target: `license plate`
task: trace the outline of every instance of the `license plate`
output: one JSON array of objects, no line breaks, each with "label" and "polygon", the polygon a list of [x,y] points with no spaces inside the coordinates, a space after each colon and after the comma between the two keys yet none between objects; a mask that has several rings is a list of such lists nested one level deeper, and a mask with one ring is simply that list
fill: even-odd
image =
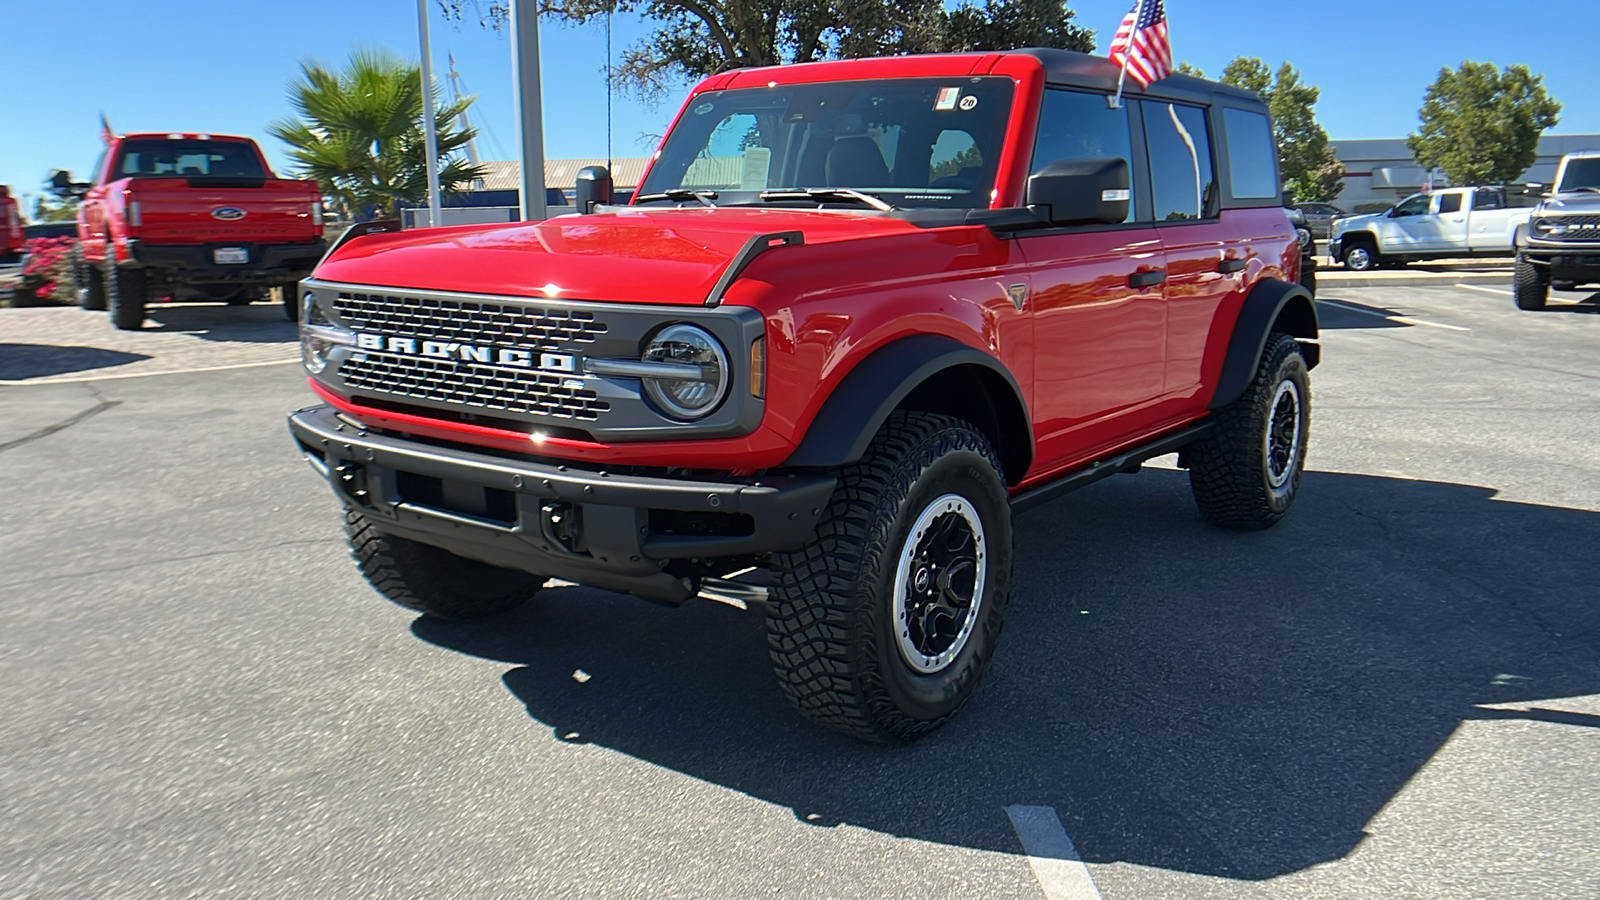
[{"label": "license plate", "polygon": [[214,251],[214,260],[216,264],[243,264],[249,261],[248,248],[219,248]]}]

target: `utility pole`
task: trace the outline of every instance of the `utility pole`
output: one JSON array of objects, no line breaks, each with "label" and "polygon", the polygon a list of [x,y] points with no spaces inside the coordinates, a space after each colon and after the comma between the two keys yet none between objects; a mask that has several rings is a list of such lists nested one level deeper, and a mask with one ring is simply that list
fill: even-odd
[{"label": "utility pole", "polygon": [[421,64],[420,68],[425,136],[425,155],[427,167],[429,211],[429,227],[438,227],[441,223],[441,204],[437,134],[431,72],[431,46],[428,16],[428,6],[431,0],[417,0],[421,49]]},{"label": "utility pole", "polygon": [[[447,79],[451,87],[453,103],[460,103],[462,96],[460,81],[460,75],[456,70],[452,52],[447,56],[449,64]],[[469,162],[475,166],[480,162],[475,137],[469,139],[466,145],[466,151]],[[461,113],[461,119],[464,130],[470,131],[472,126],[468,115],[468,110],[464,108]]]},{"label": "utility pole", "polygon": [[540,221],[547,217],[544,178],[544,157],[538,21],[539,0],[511,0],[511,23],[513,34],[513,66],[514,92],[521,145],[521,213],[523,221]]}]

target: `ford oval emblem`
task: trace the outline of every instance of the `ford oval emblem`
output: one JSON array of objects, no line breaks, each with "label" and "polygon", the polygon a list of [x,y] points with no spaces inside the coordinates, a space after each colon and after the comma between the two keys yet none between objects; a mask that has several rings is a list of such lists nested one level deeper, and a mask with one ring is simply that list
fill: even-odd
[{"label": "ford oval emblem", "polygon": [[225,221],[232,221],[244,218],[247,214],[245,210],[233,207],[221,207],[213,210],[211,214],[214,218]]}]

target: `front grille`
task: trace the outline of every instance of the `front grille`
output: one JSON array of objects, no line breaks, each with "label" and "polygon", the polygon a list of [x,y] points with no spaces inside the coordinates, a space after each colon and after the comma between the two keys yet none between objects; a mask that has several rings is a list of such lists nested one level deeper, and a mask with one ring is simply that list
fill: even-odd
[{"label": "front grille", "polygon": [[571,376],[461,362],[366,352],[354,355],[342,364],[339,373],[348,386],[395,396],[457,404],[510,413],[592,421],[611,408],[609,402],[599,399],[593,390],[565,385]]},{"label": "front grille", "polygon": [[1547,240],[1600,241],[1600,217],[1552,217],[1541,222],[1563,228],[1560,233],[1550,231],[1534,232]]},{"label": "front grille", "polygon": [[378,332],[426,340],[455,341],[479,345],[490,344],[519,347],[533,346],[551,350],[564,343],[593,343],[608,327],[591,313],[517,303],[340,291],[333,305],[336,314],[360,331]]}]

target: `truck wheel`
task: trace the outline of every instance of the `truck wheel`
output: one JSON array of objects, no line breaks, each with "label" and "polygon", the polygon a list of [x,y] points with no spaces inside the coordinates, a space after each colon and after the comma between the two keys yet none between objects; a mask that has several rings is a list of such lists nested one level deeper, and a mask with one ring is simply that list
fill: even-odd
[{"label": "truck wheel", "polygon": [[104,311],[107,305],[105,284],[98,270],[84,259],[81,246],[75,246],[72,251],[70,269],[73,279],[78,304],[82,309],[90,311]]},{"label": "truck wheel", "polygon": [[1550,286],[1548,274],[1519,254],[1514,265],[1513,278],[1513,300],[1518,309],[1529,311],[1537,311],[1546,308]]},{"label": "truck wheel", "polygon": [[1273,333],[1268,340],[1256,375],[1242,396],[1214,414],[1213,425],[1188,450],[1191,490],[1203,515],[1220,526],[1256,531],[1276,524],[1292,506],[1301,479],[1308,440],[1310,417],[1309,372],[1298,343],[1289,334]]},{"label": "truck wheel", "polygon": [[284,284],[279,287],[282,309],[289,322],[298,322],[300,309],[299,300],[297,296],[299,281]]},{"label": "truck wheel", "polygon": [[1345,248],[1343,261],[1346,268],[1355,271],[1367,271],[1377,268],[1379,263],[1379,257],[1376,251],[1368,244],[1358,243]]},{"label": "truck wheel", "polygon": [[460,557],[439,548],[380,532],[365,515],[346,509],[345,526],[350,549],[363,574],[378,592],[399,606],[442,619],[462,620],[479,619],[514,608],[533,596],[545,583],[544,577]]},{"label": "truck wheel", "polygon": [[769,648],[781,689],[806,718],[851,736],[882,743],[906,743],[934,731],[948,720],[972,694],[998,639],[1008,602],[1012,549],[1008,500],[997,455],[984,434],[957,418],[918,412],[894,412],[859,463],[846,468],[810,542],[797,551],[774,556],[767,620]]},{"label": "truck wheel", "polygon": [[118,267],[108,256],[104,276],[105,293],[112,323],[118,330],[140,330],[143,326],[147,296],[146,274],[140,269]]}]

